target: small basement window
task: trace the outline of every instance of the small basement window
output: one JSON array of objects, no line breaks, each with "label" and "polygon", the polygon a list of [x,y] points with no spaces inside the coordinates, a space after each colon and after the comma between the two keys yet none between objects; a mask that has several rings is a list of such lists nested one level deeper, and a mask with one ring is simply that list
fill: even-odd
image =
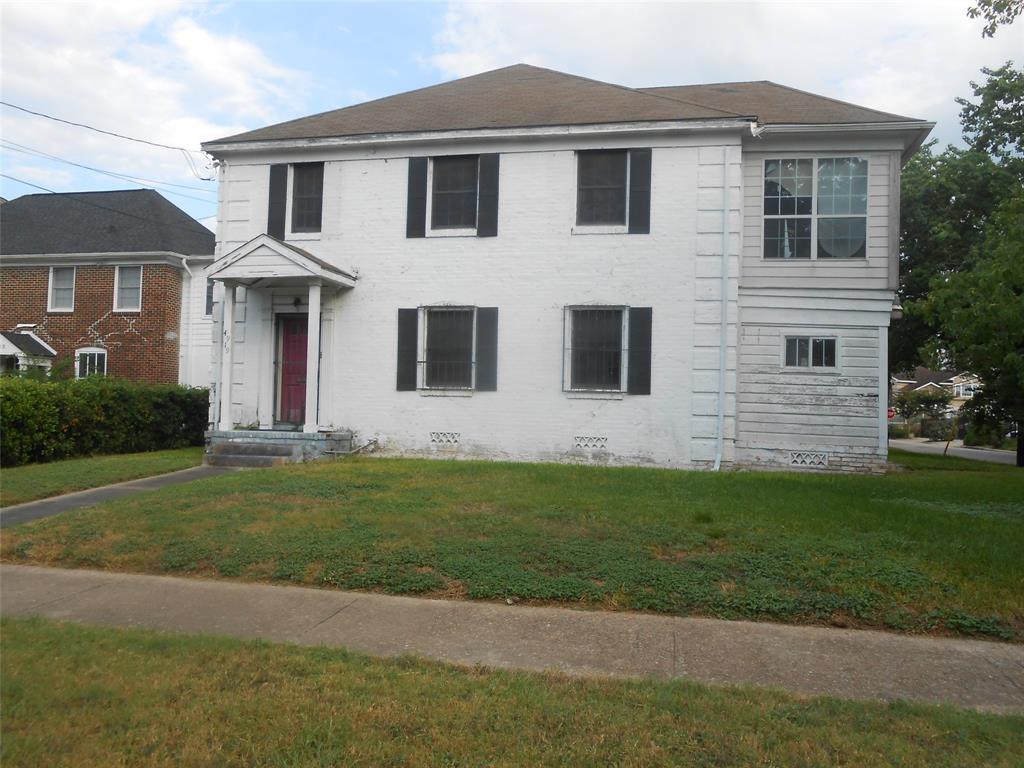
[{"label": "small basement window", "polygon": [[833,338],[827,338],[803,336],[786,337],[785,345],[785,366],[797,368],[837,368],[837,340]]},{"label": "small basement window", "polygon": [[75,362],[76,378],[80,379],[93,375],[105,375],[107,370],[107,352],[105,349],[96,347],[87,347],[76,350],[75,357]]}]

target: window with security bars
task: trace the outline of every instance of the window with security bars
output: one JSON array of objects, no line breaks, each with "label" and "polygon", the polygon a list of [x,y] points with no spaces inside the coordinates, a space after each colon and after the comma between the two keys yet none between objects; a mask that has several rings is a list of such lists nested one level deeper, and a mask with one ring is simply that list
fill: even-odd
[{"label": "window with security bars", "polygon": [[479,156],[475,155],[437,157],[432,159],[431,214],[431,229],[472,229],[477,227]]},{"label": "window with security bars", "polygon": [[868,160],[855,157],[837,157],[813,159],[770,159],[765,161],[763,201],[764,225],[763,253],[765,259],[811,259],[866,258],[866,227]]},{"label": "window with security bars", "polygon": [[425,388],[457,389],[469,389],[473,388],[474,308],[430,308],[425,311],[426,334],[424,347],[423,380]]},{"label": "window with security bars", "polygon": [[797,337],[786,337],[785,362],[786,367],[811,368],[835,368],[837,364],[836,359],[836,339],[801,336]]},{"label": "window with security bars", "polygon": [[569,349],[570,389],[585,391],[623,391],[623,328],[624,308],[576,308],[570,310]]},{"label": "window with security bars", "polygon": [[93,375],[106,375],[107,351],[101,348],[83,348],[76,351],[76,378],[80,379]]},{"label": "window with security bars", "polygon": [[324,175],[324,162],[293,164],[292,207],[292,232],[320,232],[322,224],[323,189]]},{"label": "window with security bars", "polygon": [[115,304],[114,309],[118,311],[136,311],[141,310],[142,275],[143,266],[118,266],[116,270],[115,283]]},{"label": "window with security bars", "polygon": [[627,186],[628,150],[594,150],[577,152],[578,187],[577,194],[577,225],[625,225],[627,221]]}]

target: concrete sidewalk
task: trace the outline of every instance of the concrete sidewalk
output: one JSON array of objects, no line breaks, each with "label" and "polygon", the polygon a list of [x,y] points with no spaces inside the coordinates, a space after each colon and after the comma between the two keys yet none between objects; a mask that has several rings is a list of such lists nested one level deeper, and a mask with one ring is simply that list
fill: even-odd
[{"label": "concrete sidewalk", "polygon": [[59,620],[184,632],[205,633],[314,645],[337,646],[381,656],[412,654],[453,663],[528,670],[555,670],[574,675],[679,678],[714,684],[748,684],[781,688],[800,693],[858,699],[902,699],[950,704],[995,712],[1024,712],[1024,646],[980,641],[915,637],[877,632],[607,612],[398,597],[373,594],[114,573],[5,565],[0,566],[0,612],[7,616],[39,615]]},{"label": "concrete sidewalk", "polygon": [[[956,439],[950,445],[947,455],[962,458],[993,463],[1012,465],[1016,464],[1016,455],[1014,451],[964,446],[962,441]],[[933,442],[918,438],[909,439],[889,439],[890,448],[898,448],[913,453],[932,455],[945,455],[946,443],[941,441]]]},{"label": "concrete sidewalk", "polygon": [[236,470],[231,468],[215,467],[201,465],[168,473],[147,477],[10,506],[0,509],[0,529],[14,525],[101,503],[107,501],[142,492],[184,483]]}]

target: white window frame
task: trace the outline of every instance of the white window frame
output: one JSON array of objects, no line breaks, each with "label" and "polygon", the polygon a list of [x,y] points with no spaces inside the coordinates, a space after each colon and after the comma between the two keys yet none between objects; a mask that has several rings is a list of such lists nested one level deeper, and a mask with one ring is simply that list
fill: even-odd
[{"label": "white window frame", "polygon": [[[417,344],[417,390],[426,395],[472,396],[476,388],[477,312],[478,307],[460,304],[452,305],[439,304],[418,307],[418,326],[419,330]],[[430,311],[472,311],[471,365],[470,370],[471,374],[469,387],[431,387],[426,384],[427,346],[427,338]]]},{"label": "white window frame", "polygon": [[[809,156],[805,153],[794,152],[780,154],[762,158],[760,174],[760,236],[759,247],[762,261],[774,264],[781,263],[806,264],[810,262],[851,264],[849,263],[868,263],[868,233],[871,187],[870,188],[872,165],[871,158],[862,153],[835,153]],[[771,215],[770,219],[811,218],[811,252],[809,258],[768,258],[765,253],[764,240],[765,220],[770,217],[764,213],[764,203],[765,165],[771,161],[776,162],[785,159],[812,160],[812,213],[808,215],[787,214]],[[818,200],[818,165],[820,160],[832,160],[842,158],[852,158],[865,161],[868,167],[867,174],[868,183],[865,214],[836,214],[820,215],[817,210]],[[819,259],[817,255],[818,245],[818,218],[863,218],[865,222],[865,257],[825,258]]]},{"label": "white window frame", "polygon": [[324,214],[326,210],[328,177],[328,167],[330,163],[325,161],[322,196],[321,227],[320,231],[314,232],[305,231],[301,232],[296,232],[292,230],[293,210],[294,169],[295,163],[287,163],[286,188],[285,231],[285,239],[298,241],[302,240],[315,241],[321,240],[326,220]]},{"label": "white window frame", "polygon": [[[609,304],[576,304],[563,307],[563,346],[562,391],[570,395],[585,396],[612,396],[617,398],[626,394],[628,385],[629,329],[629,306]],[[622,333],[621,342],[620,385],[618,389],[572,388],[572,336],[574,312],[578,310],[615,310],[621,312]]]},{"label": "white window frame", "polygon": [[[604,147],[593,150],[574,150],[574,166],[573,183],[574,189],[572,219],[573,223],[572,234],[581,235],[628,234],[630,217],[630,196],[632,153],[629,148],[617,147]],[[594,150],[617,151],[623,151],[626,156],[625,203],[625,224],[578,224],[579,184],[579,161],[580,155]]]},{"label": "white window frame", "polygon": [[[144,265],[138,264],[120,264],[115,266],[113,301],[113,311],[127,313],[141,313],[143,304],[143,291]],[[132,308],[121,307],[118,303],[119,295],[120,273],[122,268],[139,268],[139,298],[138,307]]]},{"label": "white window frame", "polygon": [[[47,302],[47,312],[52,313],[74,313],[77,273],[77,268],[72,265],[68,266],[51,266],[49,269]],[[53,304],[54,291],[54,269],[68,269],[72,270],[72,298],[70,307],[58,307]]]},{"label": "white window frame", "polygon": [[[454,156],[461,156],[474,153],[461,153],[457,155],[440,155],[428,157],[426,192],[426,237],[477,237],[477,227],[444,228],[435,229],[432,224],[433,194],[433,180],[435,159],[441,159]],[[479,227],[480,179],[480,154],[477,153],[476,219]]]},{"label": "white window frame", "polygon": [[[108,365],[109,362],[108,349],[100,347],[83,347],[75,350],[74,361],[76,379],[85,378],[80,375],[80,358],[82,354],[91,355],[97,355],[102,354],[104,359],[104,365],[103,376],[108,375],[109,368]],[[86,374],[90,376],[95,374]]]},{"label": "white window frame", "polygon": [[[216,281],[208,277],[205,280],[203,291],[203,317],[211,317],[214,315],[216,303]],[[209,306],[209,311],[207,311],[207,297],[208,293],[210,297]]]},{"label": "white window frame", "polygon": [[[803,331],[784,331],[782,335],[782,340],[780,356],[780,367],[784,372],[822,374],[837,374],[841,368],[841,344],[840,337],[835,334],[826,334]],[[835,342],[835,366],[813,366],[813,342],[817,340],[831,340]],[[789,339],[808,339],[808,366],[787,365],[786,350]]]}]

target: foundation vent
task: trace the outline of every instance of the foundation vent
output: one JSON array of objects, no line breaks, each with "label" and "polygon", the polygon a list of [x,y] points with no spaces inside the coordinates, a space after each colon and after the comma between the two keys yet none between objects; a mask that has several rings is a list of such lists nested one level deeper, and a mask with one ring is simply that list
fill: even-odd
[{"label": "foundation vent", "polygon": [[796,467],[826,467],[828,464],[828,454],[823,452],[791,451],[789,454],[789,465]]},{"label": "foundation vent", "polygon": [[574,437],[574,446],[576,449],[593,450],[603,450],[607,449],[608,438],[603,436],[594,436],[578,435]]},{"label": "foundation vent", "polygon": [[428,434],[430,434],[430,443],[436,445],[458,445],[460,441],[460,432],[433,431]]}]

